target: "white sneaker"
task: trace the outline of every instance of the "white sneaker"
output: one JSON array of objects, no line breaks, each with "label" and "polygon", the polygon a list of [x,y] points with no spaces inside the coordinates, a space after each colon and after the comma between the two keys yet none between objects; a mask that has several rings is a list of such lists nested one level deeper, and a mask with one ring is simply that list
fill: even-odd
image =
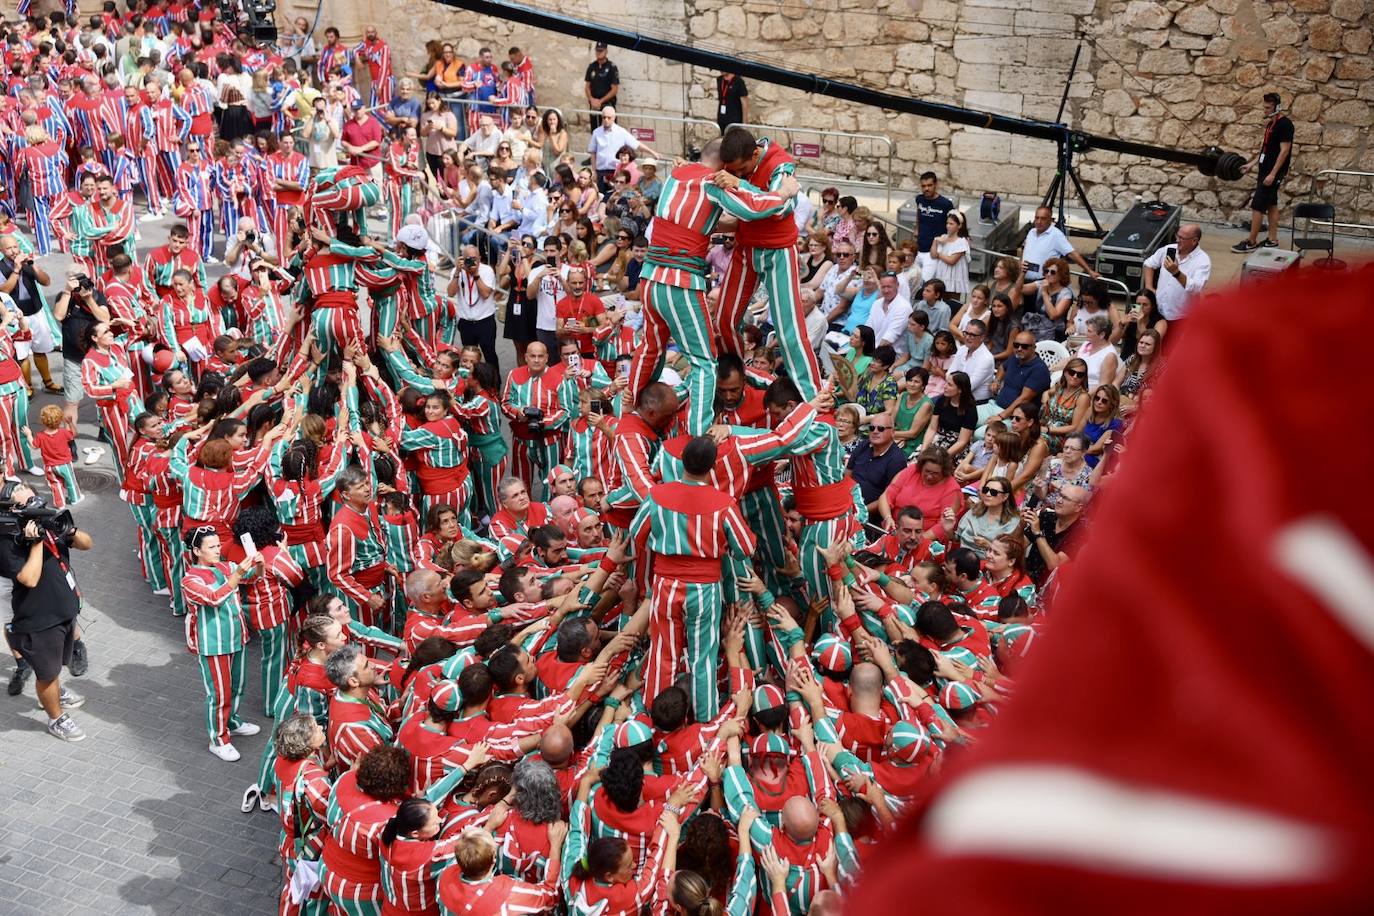
[{"label": "white sneaker", "polygon": [[81,741],[86,737],[84,732],[72,719],[69,715],[63,713],[59,718],[49,723],[47,727],[48,733],[64,741],[73,742]]},{"label": "white sneaker", "polygon": [[84,697],[67,687],[63,685],[60,689],[59,703],[62,709],[73,709],[81,707],[85,701]]},{"label": "white sneaker", "polygon": [[216,745],[212,744],[208,746],[209,752],[223,761],[228,762],[237,762],[240,758],[240,754],[232,744]]},{"label": "white sneaker", "polygon": [[152,594],[156,596],[170,596],[171,593],[169,588],[161,588],[153,591]]},{"label": "white sneaker", "polygon": [[251,813],[260,802],[261,792],[257,783],[251,785],[244,791],[241,802],[241,811],[246,814]]},{"label": "white sneaker", "polygon": [[32,466],[27,469],[27,473],[33,476],[43,476],[44,472],[42,468],[37,466]]},{"label": "white sneaker", "polygon": [[83,462],[86,465],[91,465],[97,462],[103,455],[105,451],[103,447],[95,446],[82,449],[84,457]]},{"label": "white sneaker", "polygon": [[229,734],[236,736],[250,736],[258,734],[261,729],[257,724],[245,721],[241,722],[239,726],[230,729]]},{"label": "white sneaker", "polygon": [[211,265],[220,263],[220,259],[217,258],[212,255],[204,259],[204,263]]},{"label": "white sneaker", "polygon": [[163,219],[163,214],[159,212],[147,213],[138,220],[141,222],[154,222]]}]

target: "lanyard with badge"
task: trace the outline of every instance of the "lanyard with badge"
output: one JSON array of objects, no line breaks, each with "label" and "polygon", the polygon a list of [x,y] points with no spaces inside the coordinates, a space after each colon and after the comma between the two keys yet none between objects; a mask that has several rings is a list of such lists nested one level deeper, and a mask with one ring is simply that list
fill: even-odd
[{"label": "lanyard with badge", "polygon": [[720,114],[723,116],[727,114],[727,108],[729,95],[734,79],[733,75],[722,76],[719,94],[720,100]]},{"label": "lanyard with badge", "polygon": [[57,547],[56,542],[51,533],[45,531],[43,541],[45,549],[49,551],[57,561],[64,575],[66,582],[78,600],[78,608],[82,603],[82,597],[72,569]]}]

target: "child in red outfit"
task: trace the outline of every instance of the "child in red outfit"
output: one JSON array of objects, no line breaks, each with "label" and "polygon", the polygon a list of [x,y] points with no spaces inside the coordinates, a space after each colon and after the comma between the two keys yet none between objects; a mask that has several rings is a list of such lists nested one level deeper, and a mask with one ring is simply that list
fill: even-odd
[{"label": "child in red outfit", "polygon": [[53,508],[60,509],[80,502],[83,497],[75,477],[72,445],[75,437],[71,429],[64,425],[62,408],[49,404],[40,411],[40,420],[44,429],[35,436],[25,429],[32,445],[37,446],[42,457],[45,477],[52,492]]}]

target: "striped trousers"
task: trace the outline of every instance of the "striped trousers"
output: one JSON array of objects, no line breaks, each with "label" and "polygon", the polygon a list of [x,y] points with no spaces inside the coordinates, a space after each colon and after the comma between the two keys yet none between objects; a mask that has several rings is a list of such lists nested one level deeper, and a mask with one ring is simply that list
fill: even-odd
[{"label": "striped trousers", "polygon": [[29,400],[21,379],[0,385],[0,462],[7,477],[16,476],[23,470],[34,466],[34,458],[28,443],[21,430],[28,427],[28,414]]},{"label": "striped trousers", "polygon": [[[361,348],[366,346],[362,328],[356,306],[351,307],[316,307],[311,315],[311,326],[314,332],[315,343],[327,357],[343,351],[350,343],[355,343]],[[321,364],[321,374],[325,364]]]},{"label": "striped trousers", "polygon": [[407,216],[414,211],[414,200],[413,187],[411,183],[388,180],[385,184],[390,233],[393,239],[404,223]]},{"label": "striped trousers", "polygon": [[52,507],[59,510],[64,509],[69,503],[74,503],[81,498],[81,493],[75,477],[73,464],[69,463],[61,465],[44,465],[44,471],[45,477],[53,497]]},{"label": "striped trousers", "polygon": [[500,479],[506,475],[509,463],[508,456],[493,464],[488,464],[478,456],[475,449],[470,454],[472,458],[472,474],[470,479],[475,480],[476,498],[480,512],[488,516],[493,515],[499,508],[497,497],[497,490]]},{"label": "striped trousers", "polygon": [[140,184],[144,191],[147,207],[147,214],[158,214],[162,212],[162,193],[159,187],[157,153],[149,151],[135,159]]},{"label": "striped trousers", "polygon": [[150,494],[131,494],[137,501],[127,500],[132,515],[136,523],[142,574],[149,586],[155,591],[167,588],[166,573],[166,565],[163,555],[163,547],[157,535],[156,522],[156,507]]},{"label": "striped trousers", "polygon": [[184,546],[179,525],[171,527],[160,526],[156,527],[156,539],[159,546],[166,586],[171,591],[170,602],[173,616],[183,617],[187,611],[181,584],[184,573]]},{"label": "striped trousers", "polygon": [[161,198],[170,198],[174,196],[176,187],[175,178],[181,164],[181,154],[179,148],[175,147],[167,151],[160,151],[154,154],[156,160],[155,177],[158,187],[158,193]]},{"label": "striped trousers", "polygon": [[545,442],[513,437],[510,459],[511,473],[526,483],[533,496],[536,484],[540,486],[541,498],[548,498],[547,484],[544,478],[549,470],[561,462],[561,444],[558,436],[552,436]]},{"label": "striped trousers", "polygon": [[697,721],[706,722],[717,714],[719,707],[718,675],[722,596],[720,582],[694,583],[663,576],[655,576],[651,585],[649,629],[650,647],[644,670],[644,702],[649,706],[658,694],[672,685],[678,674],[685,670],[691,678],[690,691]]},{"label": "striped trousers", "polygon": [[245,670],[245,653],[241,650],[221,655],[198,655],[200,668],[206,693],[205,706],[205,722],[211,745],[222,745],[230,742],[229,731],[242,723],[237,714],[244,686]]},{"label": "striped trousers", "polygon": [[53,229],[50,216],[51,206],[51,198],[41,197],[32,194],[28,211],[30,224],[33,230],[38,255],[47,255],[52,251]]},{"label": "striped trousers", "polygon": [[286,666],[289,654],[289,644],[288,623],[284,621],[278,625],[258,631],[261,638],[261,675],[262,691],[265,715],[271,716],[275,713],[279,700],[279,695],[286,692]]},{"label": "striped trousers", "polygon": [[670,341],[678,345],[691,368],[687,378],[690,401],[688,408],[688,430],[693,435],[704,435],[713,420],[716,379],[716,352],[713,325],[705,303],[705,292],[646,281],[642,299],[644,318],[643,334],[640,348],[636,352],[629,374],[629,387],[636,397],[661,371],[665,348]]},{"label": "striped trousers", "polygon": [[721,287],[719,325],[723,349],[743,355],[744,343],[742,328],[745,311],[758,285],[762,282],[769,301],[769,314],[787,373],[797,385],[804,400],[808,401],[817,395],[821,377],[815,353],[810,347],[800,300],[798,264],[795,246],[776,250],[735,246]]}]

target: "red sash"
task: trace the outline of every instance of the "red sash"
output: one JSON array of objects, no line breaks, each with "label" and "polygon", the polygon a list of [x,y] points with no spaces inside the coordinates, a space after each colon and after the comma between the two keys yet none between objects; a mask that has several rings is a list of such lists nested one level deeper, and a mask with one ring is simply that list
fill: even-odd
[{"label": "red sash", "polygon": [[440,495],[458,490],[463,486],[469,474],[468,468],[465,464],[454,467],[431,467],[420,465],[415,470],[423,493],[431,496]]},{"label": "red sash", "polygon": [[721,558],[711,558],[686,555],[675,555],[653,554],[653,571],[655,575],[693,583],[707,583],[721,581]]},{"label": "red sash", "polygon": [[297,546],[310,543],[324,542],[326,535],[325,529],[320,521],[310,523],[298,524],[282,524],[282,529],[286,535],[288,546]]},{"label": "red sash", "polygon": [[819,522],[840,518],[854,511],[853,479],[847,474],[840,482],[812,487],[794,486],[793,493],[798,511],[806,521]]}]

